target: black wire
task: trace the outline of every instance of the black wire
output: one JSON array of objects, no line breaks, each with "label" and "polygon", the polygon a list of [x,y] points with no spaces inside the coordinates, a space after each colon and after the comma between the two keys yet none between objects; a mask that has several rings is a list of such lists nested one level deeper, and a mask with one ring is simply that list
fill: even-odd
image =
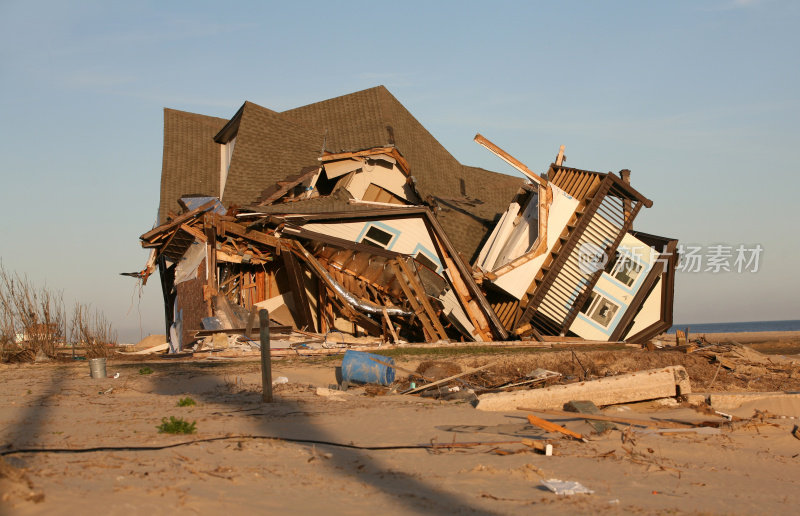
[{"label": "black wire", "polygon": [[[367,446],[319,440],[257,435],[239,435],[235,436],[225,436],[187,441],[165,445],[151,446],[102,446],[86,448],[32,448],[0,451],[0,456],[28,453],[89,453],[107,451],[156,451],[194,444],[226,440],[246,439],[263,440],[273,440],[296,443],[325,445],[344,448],[374,451],[391,450],[448,448],[453,446],[449,444],[384,445],[376,446]],[[496,443],[479,443],[489,445]]]}]

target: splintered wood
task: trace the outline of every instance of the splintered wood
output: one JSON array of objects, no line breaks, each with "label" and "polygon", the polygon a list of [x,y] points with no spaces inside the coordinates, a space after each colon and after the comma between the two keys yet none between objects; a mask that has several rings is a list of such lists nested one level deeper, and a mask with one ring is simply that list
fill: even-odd
[{"label": "splintered wood", "polygon": [[[144,281],[159,268],[166,292],[172,291],[189,278],[195,282],[180,287],[165,308],[169,325],[176,314],[182,314],[184,341],[209,330],[240,334],[253,308],[268,308],[274,323],[290,325],[293,329],[324,333],[338,331],[358,335],[365,334],[394,342],[444,342],[462,340],[495,340],[485,315],[474,301],[461,273],[439,237],[434,237],[447,270],[441,275],[427,268],[425,277],[419,271],[426,266],[406,256],[362,243],[349,242],[333,236],[309,232],[282,219],[245,222],[233,211],[224,212],[217,200],[211,200],[141,235],[142,246],[153,250],[148,266],[136,275]],[[473,332],[453,322],[453,310],[475,327]],[[455,307],[450,300],[446,314],[443,303],[448,291],[456,291]]]}]

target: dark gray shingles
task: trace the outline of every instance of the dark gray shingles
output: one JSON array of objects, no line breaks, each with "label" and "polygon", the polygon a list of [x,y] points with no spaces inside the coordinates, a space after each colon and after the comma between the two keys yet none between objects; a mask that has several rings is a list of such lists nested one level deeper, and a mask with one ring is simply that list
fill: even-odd
[{"label": "dark gray shingles", "polygon": [[177,201],[181,196],[195,194],[219,196],[219,146],[213,140],[214,135],[226,124],[228,120],[170,109],[164,109],[164,142],[159,210],[158,215],[159,223],[163,223],[169,211],[180,212],[181,208]]}]

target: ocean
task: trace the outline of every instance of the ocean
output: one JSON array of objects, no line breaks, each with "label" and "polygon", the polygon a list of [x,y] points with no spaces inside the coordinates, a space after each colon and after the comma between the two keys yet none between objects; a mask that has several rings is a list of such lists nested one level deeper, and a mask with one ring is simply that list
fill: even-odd
[{"label": "ocean", "polygon": [[781,321],[764,321],[742,322],[718,323],[676,324],[667,331],[674,334],[677,329],[683,330],[688,326],[691,334],[700,333],[729,333],[752,332],[779,331],[800,331],[800,320],[785,320]]}]

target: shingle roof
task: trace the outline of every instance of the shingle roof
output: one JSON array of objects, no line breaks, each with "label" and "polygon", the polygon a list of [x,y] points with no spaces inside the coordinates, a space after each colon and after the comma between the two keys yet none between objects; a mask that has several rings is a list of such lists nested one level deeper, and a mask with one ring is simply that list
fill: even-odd
[{"label": "shingle roof", "polygon": [[438,208],[435,214],[453,244],[466,260],[472,263],[477,255],[481,245],[501,215],[506,209],[525,180],[521,178],[498,173],[475,167],[462,166],[458,186],[442,194],[432,196]]},{"label": "shingle roof", "polygon": [[242,113],[222,201],[227,205],[235,204],[240,205],[252,204],[264,189],[289,176],[297,175],[303,167],[319,165],[317,158],[320,154],[324,135],[322,131],[315,131],[294,122],[273,111],[249,102],[245,102]]},{"label": "shingle roof", "polygon": [[213,141],[214,135],[226,124],[228,120],[170,109],[164,109],[164,148],[163,152],[160,202],[158,216],[159,224],[165,222],[168,211],[179,212],[181,208],[177,201],[182,195],[201,194],[215,196],[219,196],[219,145]]},{"label": "shingle roof", "polygon": [[[268,206],[258,206],[246,207],[256,213],[275,214],[312,214],[332,212],[353,211],[363,211],[389,208],[384,206],[366,203],[349,203],[351,196],[341,189],[328,196],[323,196],[301,201],[289,202],[273,204]],[[399,208],[395,205],[390,208]]]},{"label": "shingle roof", "polygon": [[326,132],[326,150],[334,152],[357,150],[393,144],[408,162],[418,191],[423,199],[442,197],[456,199],[463,204],[464,211],[440,204],[441,211],[437,212],[437,217],[456,248],[470,261],[477,254],[479,245],[498,217],[508,206],[524,179],[460,164],[383,85],[286,111],[281,114],[309,126],[319,127]]},{"label": "shingle roof", "polygon": [[[223,198],[225,205],[237,204],[243,206],[253,204],[264,190],[278,181],[297,174],[304,166],[317,165],[322,148],[330,152],[353,151],[394,145],[410,165],[410,172],[416,181],[416,188],[423,200],[435,201],[441,209],[437,214],[444,229],[458,250],[468,259],[472,259],[493,223],[506,208],[524,179],[461,165],[383,85],[278,113],[249,102],[242,106],[235,146]],[[317,213],[332,202],[342,209],[342,200],[313,199],[292,204],[291,209],[282,205],[276,212],[288,209]],[[180,195],[191,193],[219,195],[218,181],[218,171],[202,169],[203,183],[193,187],[208,186],[206,191],[179,191]],[[218,146],[212,139],[217,131],[208,131],[199,136],[196,130],[192,134],[203,138],[207,141],[196,146],[207,154],[206,146]],[[167,171],[167,117],[165,113],[165,160],[164,177],[176,175]],[[203,117],[214,121],[216,130],[220,130],[228,121]],[[162,187],[162,206],[166,195],[173,196],[180,188],[166,192]],[[211,168],[219,168],[219,153],[217,149]],[[345,209],[355,211],[357,205],[344,203]]]},{"label": "shingle roof", "polygon": [[462,166],[411,114],[383,85],[286,111],[281,115],[310,127],[318,128],[326,133],[326,150],[333,152],[360,150],[394,144],[411,166],[411,173],[417,181],[417,189],[423,197],[440,192],[450,191],[455,183],[457,187]]}]

